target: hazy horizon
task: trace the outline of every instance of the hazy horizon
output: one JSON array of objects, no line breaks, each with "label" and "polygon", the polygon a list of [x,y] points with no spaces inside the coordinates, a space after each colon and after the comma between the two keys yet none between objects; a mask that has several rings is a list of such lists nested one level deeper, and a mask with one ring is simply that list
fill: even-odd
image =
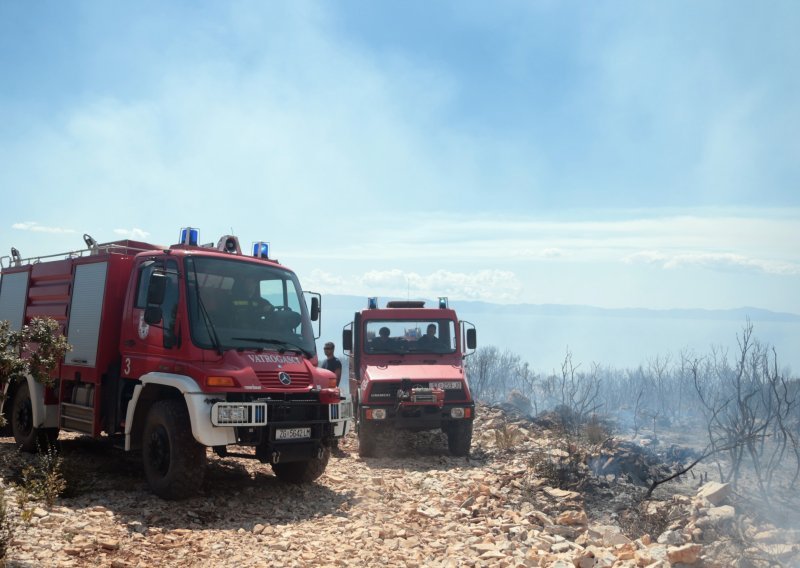
[{"label": "hazy horizon", "polygon": [[[451,300],[450,304],[462,318],[476,325],[479,346],[493,345],[501,351],[508,350],[530,364],[531,368],[540,373],[559,372],[568,348],[572,354],[572,362],[587,372],[594,363],[621,370],[645,366],[656,358],[669,358],[672,363],[677,363],[683,353],[690,357],[710,356],[712,348],[727,350],[729,359],[734,360],[738,352],[737,340],[749,318],[756,341],[776,347],[779,370],[789,370],[795,374],[800,368],[800,355],[794,347],[800,343],[800,315],[776,313],[761,309],[715,310],[612,310],[581,306],[512,306]],[[355,312],[366,307],[366,298],[349,295],[323,296],[322,333],[317,346],[326,341],[335,341],[337,356],[341,356],[341,328],[351,321]],[[379,304],[382,308],[388,298],[379,298]],[[426,306],[436,305],[427,301]]]}]

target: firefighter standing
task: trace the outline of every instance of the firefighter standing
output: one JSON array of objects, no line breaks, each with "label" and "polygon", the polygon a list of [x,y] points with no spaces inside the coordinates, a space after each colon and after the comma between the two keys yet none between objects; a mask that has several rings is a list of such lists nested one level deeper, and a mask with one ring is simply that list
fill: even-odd
[{"label": "firefighter standing", "polygon": [[[320,363],[320,368],[326,369],[334,373],[336,377],[336,383],[338,388],[341,379],[342,367],[341,362],[334,354],[334,350],[335,346],[333,342],[326,342],[323,347],[325,358]],[[333,454],[339,456],[344,455],[344,453],[339,446],[338,438],[332,446],[331,446]]]},{"label": "firefighter standing", "polygon": [[325,359],[321,362],[320,367],[333,372],[336,376],[336,383],[338,388],[341,379],[342,367],[341,362],[334,354],[335,345],[331,342],[326,342],[324,346]]}]

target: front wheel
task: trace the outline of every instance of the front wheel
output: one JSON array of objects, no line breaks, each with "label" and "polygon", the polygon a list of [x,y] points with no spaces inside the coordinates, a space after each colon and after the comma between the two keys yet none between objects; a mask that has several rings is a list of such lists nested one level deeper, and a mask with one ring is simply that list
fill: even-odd
[{"label": "front wheel", "polygon": [[310,460],[285,463],[274,463],[271,466],[276,476],[282,481],[297,484],[312,482],[321,476],[324,472],[327,466],[330,456],[330,448],[323,447],[320,457],[310,459]]},{"label": "front wheel", "polygon": [[14,439],[22,451],[34,453],[39,449],[45,449],[56,441],[59,433],[58,428],[35,428],[33,422],[33,411],[29,388],[27,381],[22,381],[18,387],[13,398],[11,414],[11,429]]},{"label": "front wheel", "polygon": [[468,455],[470,449],[472,437],[473,425],[472,421],[466,422],[455,422],[451,424],[447,430],[448,447],[450,452],[453,456],[463,457]]},{"label": "front wheel", "polygon": [[197,442],[192,435],[189,415],[183,400],[173,399],[157,401],[150,409],[144,426],[142,455],[145,476],[153,492],[160,497],[170,500],[186,498],[194,494],[200,489],[204,477],[206,457],[206,448]]}]

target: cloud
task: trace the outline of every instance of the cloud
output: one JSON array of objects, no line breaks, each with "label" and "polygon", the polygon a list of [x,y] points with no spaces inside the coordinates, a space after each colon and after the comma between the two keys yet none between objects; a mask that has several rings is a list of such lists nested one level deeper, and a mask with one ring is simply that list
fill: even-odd
[{"label": "cloud", "polygon": [[[369,232],[369,238],[365,240],[363,226],[354,223],[340,225],[327,248],[290,242],[291,257],[318,261],[316,267],[332,269],[318,263],[332,257],[341,264],[358,263],[365,267],[382,270],[394,267],[418,271],[463,266],[467,263],[485,268],[516,270],[522,262],[528,265],[606,263],[613,267],[622,259],[643,264],[652,255],[650,262],[667,261],[662,255],[672,255],[674,263],[732,266],[753,265],[773,274],[793,274],[800,260],[795,237],[800,231],[800,210],[789,208],[782,212],[764,210],[757,212],[708,211],[691,216],[670,215],[662,211],[640,212],[604,212],[605,219],[590,220],[572,219],[553,220],[521,216],[501,218],[479,213],[467,214],[418,215],[402,219],[400,230],[397,219],[378,213],[371,219],[371,225],[382,229]],[[381,273],[381,278],[399,278],[405,286],[404,271],[399,276]]]},{"label": "cloud", "polygon": [[113,232],[118,235],[131,239],[144,239],[148,237],[150,233],[141,229],[135,227],[131,229],[114,229]]},{"label": "cloud", "polygon": [[685,267],[699,267],[714,270],[739,270],[763,272],[768,274],[785,275],[795,275],[800,274],[800,264],[747,257],[743,255],[730,253],[676,253],[670,254],[657,251],[641,251],[622,258],[623,262],[630,264],[640,263],[661,265],[665,269],[675,270]]},{"label": "cloud", "polygon": [[313,290],[322,290],[327,293],[346,294],[351,293],[347,279],[341,277],[319,269],[312,269],[308,276],[303,278],[303,285],[304,289]]},{"label": "cloud", "polygon": [[36,232],[61,234],[76,233],[76,230],[57,227],[52,227],[41,225],[36,222],[19,222],[12,225],[13,229]]},{"label": "cloud", "polygon": [[428,273],[409,272],[398,269],[374,270],[348,277],[338,275],[315,268],[307,275],[303,277],[304,288],[318,290],[326,294],[351,294],[364,296],[425,297],[433,297],[446,296],[452,299],[504,302],[519,301],[523,288],[515,272],[500,270],[482,270],[470,273],[439,270]]},{"label": "cloud", "polygon": [[456,272],[440,270],[427,274],[419,274],[415,272],[406,272],[396,269],[381,271],[369,271],[360,278],[361,288],[389,295],[440,296],[444,295],[457,299],[482,300],[500,302],[518,300],[523,288],[514,272],[501,270],[482,270],[471,273]]},{"label": "cloud", "polygon": [[556,248],[548,248],[541,251],[541,256],[545,258],[558,258],[564,256],[564,251],[560,249]]}]

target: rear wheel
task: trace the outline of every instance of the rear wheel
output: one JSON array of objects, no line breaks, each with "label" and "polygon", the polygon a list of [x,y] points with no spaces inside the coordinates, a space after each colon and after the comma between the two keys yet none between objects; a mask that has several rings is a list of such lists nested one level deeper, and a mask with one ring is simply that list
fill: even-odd
[{"label": "rear wheel", "polygon": [[294,462],[272,464],[271,466],[276,476],[281,480],[285,482],[298,484],[312,482],[321,476],[324,472],[327,466],[330,456],[330,448],[323,446],[321,456],[310,460]]},{"label": "rear wheel", "polygon": [[55,428],[34,428],[32,403],[29,388],[27,381],[22,381],[14,394],[11,413],[11,430],[15,441],[24,452],[35,452],[39,449],[45,449],[57,440],[59,430]]},{"label": "rear wheel", "polygon": [[153,492],[160,497],[171,500],[185,498],[197,493],[202,484],[205,472],[206,448],[197,442],[192,435],[189,414],[182,400],[173,399],[157,401],[151,408],[148,414],[144,428],[142,453],[145,476]]},{"label": "rear wheel", "polygon": [[375,428],[371,423],[365,420],[360,420],[358,425],[359,455],[361,457],[371,457],[375,455],[377,443]]},{"label": "rear wheel", "polygon": [[453,422],[447,430],[448,447],[450,452],[453,456],[468,456],[471,444],[473,425],[472,421],[464,422]]}]

